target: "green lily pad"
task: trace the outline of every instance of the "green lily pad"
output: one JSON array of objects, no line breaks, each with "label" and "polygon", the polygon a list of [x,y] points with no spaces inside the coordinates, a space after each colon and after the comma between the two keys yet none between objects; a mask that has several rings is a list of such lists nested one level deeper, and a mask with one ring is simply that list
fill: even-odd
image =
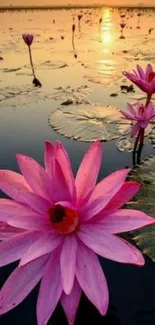
[{"label": "green lily pad", "polygon": [[[131,208],[140,210],[155,218],[155,156],[152,156],[144,161],[140,166],[136,166],[132,172],[130,178],[132,180],[137,181],[141,183],[141,189],[135,199],[128,204],[128,207]],[[135,232],[132,232],[132,238],[136,243],[143,251],[147,255],[155,262],[155,225],[150,225],[152,226],[145,227]]]}]

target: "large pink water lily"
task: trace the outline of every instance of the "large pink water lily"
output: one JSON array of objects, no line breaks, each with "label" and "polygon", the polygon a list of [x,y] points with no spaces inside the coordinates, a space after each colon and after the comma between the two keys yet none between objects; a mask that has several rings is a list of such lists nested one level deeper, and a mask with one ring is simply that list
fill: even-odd
[{"label": "large pink water lily", "polygon": [[135,123],[131,130],[131,135],[132,137],[137,135],[140,129],[144,129],[150,124],[155,124],[155,106],[150,102],[147,107],[143,104],[140,102],[138,102],[135,108],[133,105],[129,104],[127,105],[128,109],[129,112],[121,111],[121,112],[123,116],[122,118],[128,120],[135,122]]},{"label": "large pink water lily", "polygon": [[38,325],[46,325],[60,299],[61,303],[70,325],[74,322],[82,290],[103,316],[106,314],[109,302],[109,297],[107,283],[96,254],[118,262],[135,264],[140,266],[144,264],[144,258],[136,248],[121,238],[116,234],[136,229],[154,223],[154,220],[142,212],[135,210],[120,209],[139,189],[139,184],[135,182],[124,182],[130,169],[125,169],[114,172],[96,185],[102,157],[102,148],[98,140],[88,150],[81,163],[75,181],[72,172],[69,157],[59,141],[55,146],[47,141],[45,148],[45,170],[32,158],[18,154],[17,159],[22,175],[12,171],[0,170],[0,189],[13,199],[0,199],[0,237],[3,241],[0,245],[0,267],[20,259],[19,265],[9,277],[0,292],[0,314],[7,312],[19,304],[31,291],[41,279],[41,284],[37,304],[37,313]]},{"label": "large pink water lily", "polygon": [[125,77],[126,77],[136,85],[143,91],[149,95],[147,96],[152,96],[155,92],[155,72],[151,64],[148,64],[145,71],[143,70],[141,66],[137,65],[137,71],[133,70],[133,73],[126,72],[126,71],[123,73]]}]

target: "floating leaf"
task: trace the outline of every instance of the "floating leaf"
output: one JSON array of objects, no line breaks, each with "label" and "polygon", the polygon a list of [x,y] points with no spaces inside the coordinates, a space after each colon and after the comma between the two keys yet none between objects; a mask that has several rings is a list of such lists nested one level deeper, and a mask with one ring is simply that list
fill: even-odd
[{"label": "floating leaf", "polygon": [[86,85],[82,85],[76,88],[71,88],[70,86],[66,87],[59,87],[54,89],[56,90],[52,95],[52,99],[57,100],[61,100],[64,102],[71,100],[73,104],[78,104],[85,103],[84,98],[89,95],[92,91],[92,88],[91,88]]},{"label": "floating leaf", "polygon": [[120,122],[126,129],[126,120],[125,122],[121,119],[121,115],[120,110],[113,106],[97,105],[86,105],[79,105],[75,106],[63,107],[59,109],[52,113],[49,119],[49,124],[59,133],[67,137],[81,141],[90,142],[98,139],[102,140],[107,141],[118,138],[121,134],[120,129]]},{"label": "floating leaf", "polygon": [[149,138],[153,147],[155,148],[155,128],[152,128],[152,129],[149,135]]},{"label": "floating leaf", "polygon": [[[149,215],[153,217],[155,217],[155,156],[152,156],[144,161],[140,166],[136,166],[136,168],[132,171],[130,179],[141,183],[142,185],[141,189],[138,194],[136,198],[136,200],[132,201],[127,207],[137,209],[143,211]],[[154,225],[147,227],[143,228],[138,231],[132,233],[132,237],[138,246],[142,249],[144,253],[151,257],[154,262],[155,260],[155,225]]]},{"label": "floating leaf", "polygon": [[[68,67],[68,64],[66,62],[58,61],[52,62],[54,61],[46,60],[48,61],[41,62],[37,64],[35,64],[36,71],[37,70],[41,70],[56,69],[60,69]],[[23,66],[27,69],[31,69],[31,66],[27,64],[28,65]]]},{"label": "floating leaf", "polygon": [[[126,125],[120,124],[119,127],[119,131],[123,136],[119,138],[117,142],[116,143],[118,149],[122,152],[124,151],[129,152],[133,151],[134,146],[135,138],[131,138],[130,134],[131,132],[131,125]],[[149,135],[149,139],[151,137],[151,133],[149,132],[153,132],[151,123],[150,126],[149,124],[145,130],[145,137]],[[154,137],[155,135],[155,128],[154,130]],[[154,141],[154,145],[155,147],[155,143]],[[153,146],[153,141],[152,144]]]},{"label": "floating leaf", "polygon": [[[63,88],[53,95],[53,99],[62,99],[65,101],[69,99],[69,103],[73,102],[75,104],[81,104],[79,105],[69,105],[69,107],[62,107],[54,111],[49,118],[49,123],[58,133],[67,137],[81,141],[88,142],[94,141],[98,139],[104,141],[109,141],[115,139],[121,140],[117,142],[118,148],[121,151],[132,151],[133,147],[132,140],[128,138],[130,138],[131,126],[131,122],[123,119],[119,109],[114,106],[102,105],[98,104],[90,104],[84,101],[85,92],[89,91],[89,89],[83,89],[79,88],[75,90],[73,89],[63,89]],[[145,133],[145,136],[151,132],[151,126],[148,126]],[[72,93],[71,97],[66,96]]]},{"label": "floating leaf", "polygon": [[125,151],[130,152],[132,152],[134,147],[134,143],[133,139],[130,139],[132,138],[128,136],[127,138],[127,136],[125,137],[126,136],[119,138],[117,142],[117,147],[121,152]]}]

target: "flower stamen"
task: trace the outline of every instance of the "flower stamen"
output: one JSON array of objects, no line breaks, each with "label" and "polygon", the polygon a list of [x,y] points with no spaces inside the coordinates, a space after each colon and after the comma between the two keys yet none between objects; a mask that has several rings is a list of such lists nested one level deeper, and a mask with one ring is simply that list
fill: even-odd
[{"label": "flower stamen", "polygon": [[77,213],[73,210],[69,208],[64,207],[58,204],[56,205],[55,205],[47,211],[50,219],[50,221],[54,229],[58,231],[58,232],[62,234],[66,234],[74,232],[78,224],[78,217]]}]

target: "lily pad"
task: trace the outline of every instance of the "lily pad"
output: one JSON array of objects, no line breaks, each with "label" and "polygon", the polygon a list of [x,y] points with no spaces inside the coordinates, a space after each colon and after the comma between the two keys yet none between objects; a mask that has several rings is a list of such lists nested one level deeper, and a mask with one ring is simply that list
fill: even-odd
[{"label": "lily pad", "polygon": [[[58,69],[62,69],[68,67],[68,64],[66,62],[58,61],[54,62],[49,60],[45,61],[44,61],[37,64],[35,64],[35,69],[38,70],[42,70],[55,69],[53,70]],[[28,64],[24,66],[24,68],[29,69],[31,69],[31,66]]]},{"label": "lily pad", "polygon": [[[76,105],[67,107],[63,107],[53,112],[49,118],[49,124],[59,133],[69,138],[75,139],[80,141],[89,142],[94,141],[98,139],[100,140],[107,141],[119,138],[122,134],[123,124],[126,129],[126,123],[129,124],[130,122],[125,122],[121,119],[121,115],[120,110],[113,106],[97,105],[88,104],[86,105]],[[121,132],[120,129],[120,124],[122,124]]]},{"label": "lily pad", "polygon": [[155,128],[152,128],[151,133],[150,131],[149,138],[151,143],[154,148],[155,148]]},{"label": "lily pad", "polygon": [[86,85],[82,85],[76,88],[72,88],[69,86],[65,87],[61,87],[55,88],[56,92],[55,90],[51,97],[51,98],[55,100],[61,100],[64,102],[71,100],[73,104],[80,104],[85,103],[85,97],[89,95],[89,94],[94,90]]},{"label": "lily pad", "polygon": [[[135,138],[131,138],[130,134],[131,132],[131,125],[126,125],[120,124],[119,127],[119,131],[122,135],[122,137],[120,137],[116,143],[118,149],[122,152],[124,151],[129,152],[133,151],[134,146]],[[153,146],[154,148],[155,146],[155,129],[153,129],[151,123],[150,126],[149,124],[145,130],[145,137],[149,136],[150,139]]]},{"label": "lily pad", "polygon": [[[84,100],[85,94],[89,89],[79,89],[75,90],[70,88],[64,90],[62,87],[57,93],[53,94],[53,99],[58,100],[62,99],[65,101],[72,98],[73,105],[69,105],[69,107],[62,107],[52,112],[49,118],[49,123],[55,131],[56,131],[60,134],[70,138],[85,142],[90,142],[94,141],[98,139],[104,141],[108,141],[116,139],[120,139],[117,142],[117,146],[120,151],[132,151],[133,147],[133,142],[130,138],[131,126],[131,122],[123,119],[119,109],[114,106],[103,105],[99,104],[90,104]],[[150,133],[153,127],[150,124],[145,131],[145,137]],[[72,96],[67,96],[72,94]]]},{"label": "lily pad", "polygon": [[[136,168],[132,171],[130,179],[141,183],[141,189],[138,194],[135,200],[130,202],[131,203],[127,206],[132,209],[132,208],[140,210],[155,218],[155,156],[152,156],[144,161],[140,166],[136,166]],[[143,252],[155,261],[155,225],[151,225],[151,226],[143,228],[138,231],[134,232],[132,232],[132,237],[133,239],[136,243],[143,251]]]},{"label": "lily pad", "polygon": [[117,142],[117,148],[120,150],[118,151],[124,152],[122,151],[132,152],[134,147],[134,142],[132,138],[131,140],[131,137],[124,136],[124,137],[119,138]]},{"label": "lily pad", "polygon": [[9,86],[1,88],[0,101],[0,108],[9,107],[18,107],[22,106],[26,104],[30,104],[36,102],[36,103],[40,101],[38,100],[47,100],[52,99],[52,95],[50,92],[50,94],[43,90],[38,89],[40,88],[35,88],[33,85],[29,84],[22,84],[19,86],[20,85],[14,86]]}]

